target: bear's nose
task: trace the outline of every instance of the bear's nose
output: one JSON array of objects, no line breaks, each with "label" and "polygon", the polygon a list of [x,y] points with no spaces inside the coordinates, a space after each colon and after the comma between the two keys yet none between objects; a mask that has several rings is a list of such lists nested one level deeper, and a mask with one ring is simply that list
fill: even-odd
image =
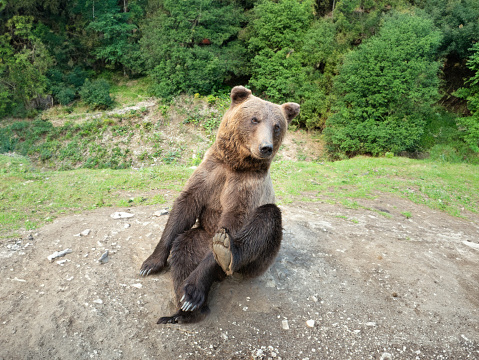
[{"label": "bear's nose", "polygon": [[271,144],[266,143],[262,143],[259,148],[261,155],[266,157],[271,155],[273,151],[273,145]]}]

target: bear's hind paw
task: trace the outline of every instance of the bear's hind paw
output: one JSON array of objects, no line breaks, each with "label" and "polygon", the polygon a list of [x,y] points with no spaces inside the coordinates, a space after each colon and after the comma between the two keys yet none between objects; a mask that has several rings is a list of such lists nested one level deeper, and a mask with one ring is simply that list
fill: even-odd
[{"label": "bear's hind paw", "polygon": [[216,261],[227,275],[232,275],[233,273],[232,267],[233,263],[233,258],[231,250],[231,242],[230,238],[225,229],[222,229],[214,235],[213,240],[213,253]]}]

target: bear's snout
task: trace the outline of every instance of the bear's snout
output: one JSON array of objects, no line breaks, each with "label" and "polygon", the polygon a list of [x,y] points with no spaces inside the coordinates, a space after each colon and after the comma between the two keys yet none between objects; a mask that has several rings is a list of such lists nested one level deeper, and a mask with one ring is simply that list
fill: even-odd
[{"label": "bear's snout", "polygon": [[265,142],[264,142],[259,145],[259,151],[261,155],[261,156],[266,158],[272,155],[273,151],[273,144]]}]

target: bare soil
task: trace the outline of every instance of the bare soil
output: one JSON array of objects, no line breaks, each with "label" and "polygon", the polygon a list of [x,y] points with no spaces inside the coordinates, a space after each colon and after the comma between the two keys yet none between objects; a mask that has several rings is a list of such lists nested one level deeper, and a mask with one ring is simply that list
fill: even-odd
[{"label": "bare soil", "polygon": [[[269,271],[258,279],[246,280],[234,276],[214,286],[210,298],[211,313],[201,324],[157,326],[156,319],[174,311],[172,286],[168,272],[143,278],[139,276],[140,265],[155,247],[168,216],[156,216],[157,207],[136,207],[129,209],[106,208],[61,218],[34,232],[0,242],[0,359],[374,359],[479,359],[479,216],[472,214],[467,221],[394,197],[380,196],[375,200],[356,200],[370,210],[345,208],[338,205],[309,202],[283,206],[284,240],[279,256]],[[109,216],[116,211],[128,211],[135,215],[131,219],[114,220]],[[53,253],[68,248],[73,252],[51,262],[46,258]],[[107,248],[110,260],[103,265],[97,261]],[[87,229],[92,229],[88,236],[74,236]],[[409,211],[412,216],[408,219],[400,213]]]}]

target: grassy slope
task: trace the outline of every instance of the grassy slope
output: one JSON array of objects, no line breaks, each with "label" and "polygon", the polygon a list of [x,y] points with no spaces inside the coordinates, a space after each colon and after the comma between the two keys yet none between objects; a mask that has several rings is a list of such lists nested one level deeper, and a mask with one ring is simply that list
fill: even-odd
[{"label": "grassy slope", "polygon": [[[438,163],[400,158],[379,158],[359,157],[349,160],[322,164],[305,162],[279,161],[274,163],[272,169],[273,180],[279,203],[289,203],[295,201],[325,201],[342,204],[349,207],[357,207],[356,198],[375,198],[380,192],[393,194],[433,208],[443,210],[453,215],[465,216],[464,210],[479,213],[479,169],[478,165]],[[182,166],[174,165],[163,165],[136,170],[82,169],[67,171],[52,171],[40,172],[34,169],[26,158],[0,155],[0,237],[15,236],[15,231],[21,229],[34,229],[60,215],[106,206],[133,206],[141,204],[161,204],[167,202],[163,194],[168,190],[179,191],[193,170]]]},{"label": "grassy slope", "polygon": [[318,201],[330,201],[340,203],[347,206],[357,206],[353,199],[362,198],[372,198],[381,193],[390,193],[433,208],[443,210],[455,216],[463,216],[463,210],[477,213],[479,209],[479,165],[442,163],[422,160],[415,160],[399,157],[387,158],[358,157],[348,160],[319,164],[285,162],[277,165],[272,176],[277,185],[276,187],[279,198],[287,202],[299,199]]}]

